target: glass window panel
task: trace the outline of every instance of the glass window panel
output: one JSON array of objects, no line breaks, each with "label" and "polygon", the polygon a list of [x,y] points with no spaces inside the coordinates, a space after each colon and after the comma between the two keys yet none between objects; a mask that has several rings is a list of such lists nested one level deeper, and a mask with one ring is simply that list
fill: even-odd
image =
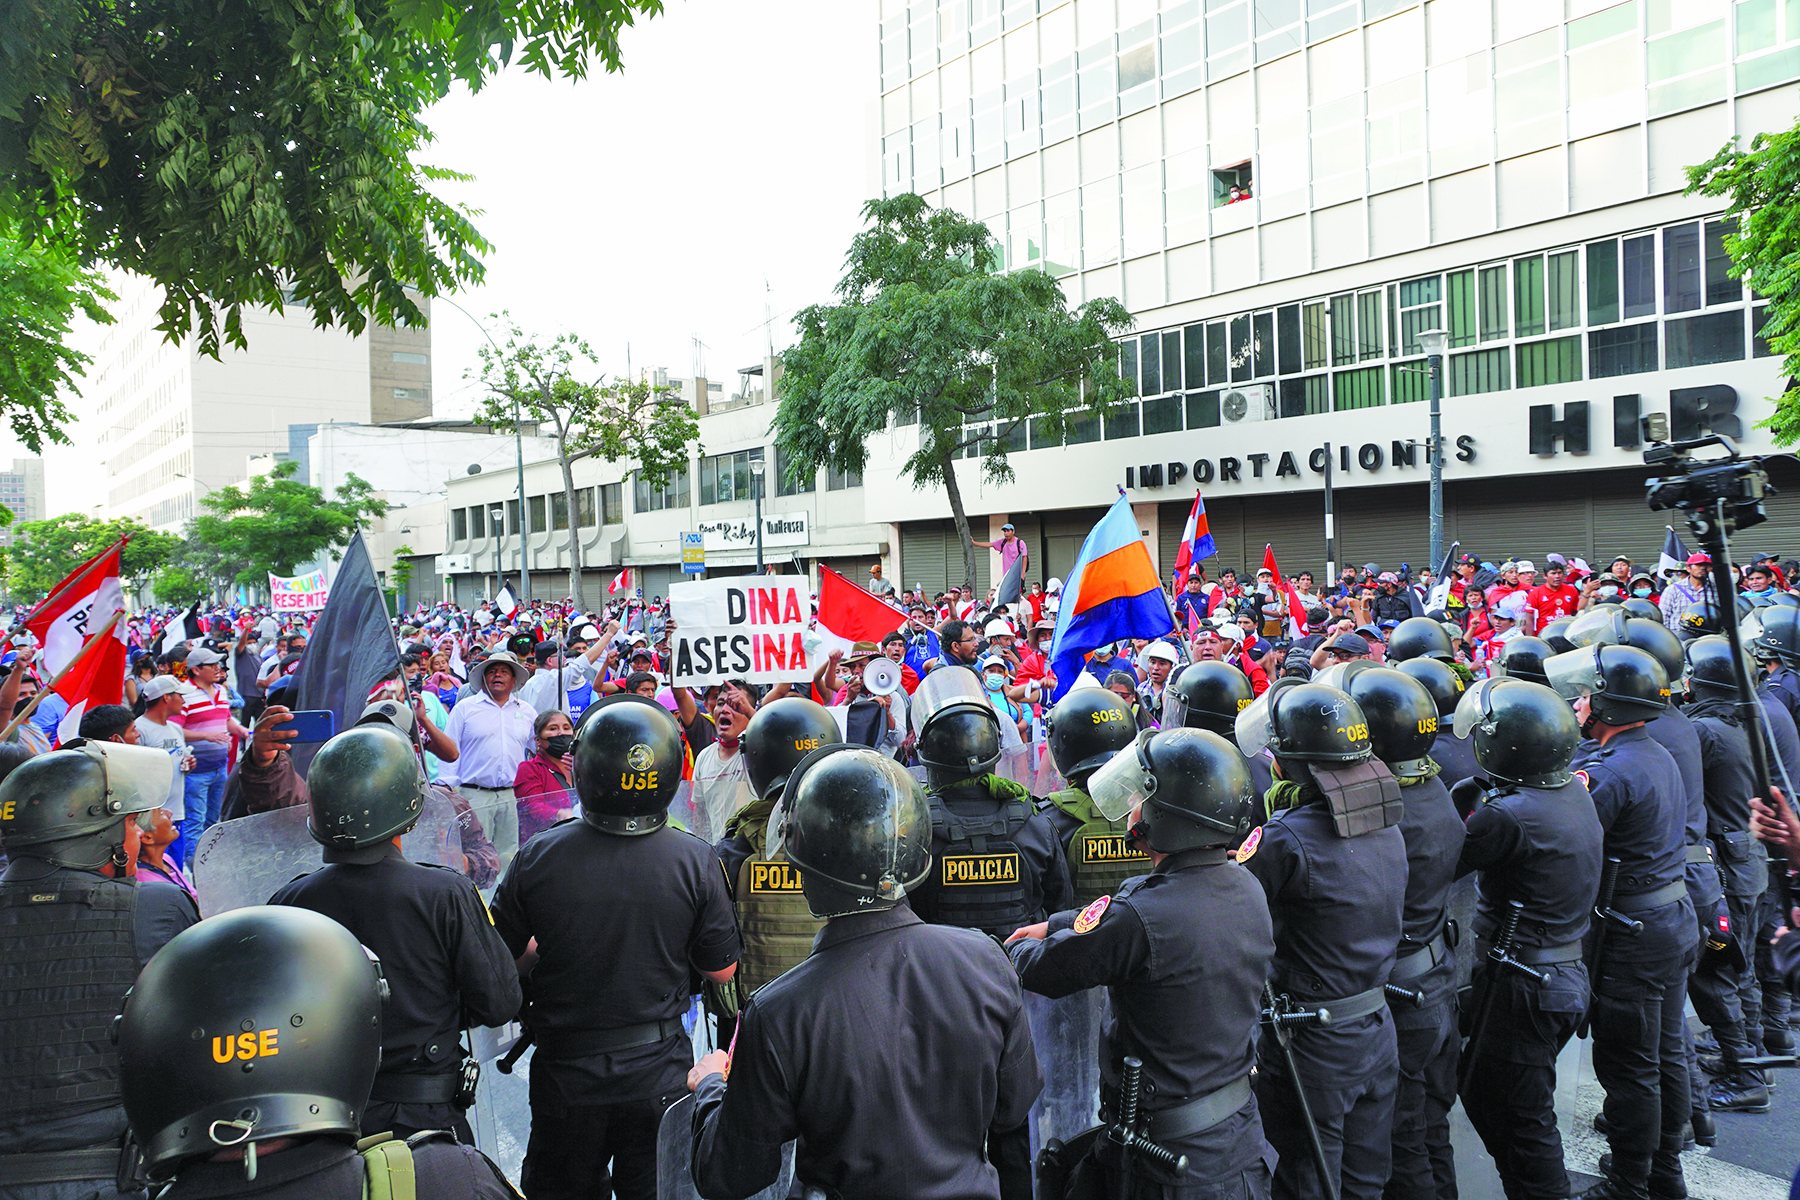
[{"label": "glass window panel", "polygon": [[1305,412],[1309,415],[1330,412],[1330,379],[1328,375],[1321,374],[1307,377],[1303,381],[1305,385]]},{"label": "glass window panel", "polygon": [[1572,50],[1628,33],[1635,33],[1638,28],[1636,2],[1616,5],[1587,17],[1568,22],[1568,47]]},{"label": "glass window panel", "polygon": [[1656,311],[1656,261],[1653,235],[1623,239],[1622,246],[1623,307],[1621,316],[1625,319],[1654,315]]},{"label": "glass window panel", "polygon": [[1300,20],[1301,14],[1300,0],[1254,0],[1256,34],[1260,36],[1283,28]]},{"label": "glass window panel", "polygon": [[1752,342],[1753,358],[1772,357],[1776,353],[1764,337],[1764,327],[1770,311],[1766,305],[1752,310]]},{"label": "glass window panel", "polygon": [[1539,256],[1514,260],[1514,315],[1516,335],[1522,337],[1542,334],[1545,330],[1543,258]]},{"label": "glass window panel", "polygon": [[1277,390],[1277,417],[1284,418],[1307,415],[1307,395],[1306,380],[1298,377],[1280,379]]},{"label": "glass window panel", "polygon": [[1404,363],[1396,363],[1390,367],[1392,403],[1397,404],[1425,401],[1429,400],[1430,388],[1428,361],[1423,358]]},{"label": "glass window panel", "polygon": [[1434,304],[1428,306],[1403,311],[1401,319],[1401,354],[1410,355],[1423,353],[1424,349],[1418,335],[1424,330],[1443,329],[1441,306]]},{"label": "glass window panel", "polygon": [[1504,347],[1449,356],[1448,391],[1451,396],[1473,395],[1503,390],[1510,388],[1510,355]]},{"label": "glass window panel", "polygon": [[1139,358],[1138,339],[1130,338],[1121,342],[1121,356],[1119,369],[1121,377],[1134,387],[1141,389],[1139,369]]},{"label": "glass window panel", "polygon": [[1189,325],[1183,330],[1185,379],[1190,383],[1196,386],[1204,385],[1207,381],[1205,337],[1203,325]]},{"label": "glass window panel", "polygon": [[1182,412],[1183,408],[1182,397],[1172,395],[1143,401],[1141,407],[1142,432],[1146,435],[1181,431],[1183,427]]},{"label": "glass window panel", "polygon": [[1332,297],[1330,304],[1330,324],[1332,339],[1332,366],[1344,365],[1356,362],[1355,311],[1355,298],[1350,294]]},{"label": "glass window panel", "polygon": [[837,491],[860,487],[863,483],[861,474],[857,472],[842,472],[832,468],[827,468],[827,491]]},{"label": "glass window panel", "polygon": [[1726,58],[1725,22],[1717,21],[1649,42],[1647,50],[1647,64],[1650,82],[1655,83],[1721,64]]},{"label": "glass window panel", "polygon": [[1510,327],[1508,317],[1509,304],[1506,285],[1506,267],[1502,265],[1479,270],[1481,339],[1484,342],[1508,337]]},{"label": "glass window panel", "polygon": [[1139,404],[1135,403],[1127,403],[1108,410],[1104,415],[1103,431],[1105,440],[1139,437],[1141,432]]},{"label": "glass window panel", "polygon": [[1403,309],[1439,301],[1441,294],[1442,277],[1436,275],[1404,282],[1399,285],[1399,302]]},{"label": "glass window panel", "polygon": [[1242,382],[1252,378],[1254,365],[1251,348],[1251,323],[1249,315],[1245,314],[1229,319],[1231,382]]},{"label": "glass window panel", "polygon": [[1515,346],[1517,387],[1524,388],[1577,381],[1582,378],[1581,337],[1575,336]]},{"label": "glass window panel", "polygon": [[1619,318],[1618,246],[1616,238],[1590,244],[1586,248],[1588,322],[1591,326],[1616,322]]},{"label": "glass window panel", "polygon": [[717,503],[717,461],[715,455],[702,458],[700,465],[700,504],[705,505]]},{"label": "glass window panel", "polygon": [[1253,361],[1255,378],[1265,378],[1276,375],[1276,348],[1274,324],[1274,313],[1265,311],[1255,314],[1253,318]]},{"label": "glass window panel", "polygon": [[1160,368],[1160,337],[1156,334],[1147,334],[1140,337],[1139,366],[1140,395],[1157,395],[1165,390],[1162,384]]},{"label": "glass window panel", "polygon": [[1208,14],[1206,18],[1206,43],[1209,55],[1218,55],[1223,52],[1246,44],[1249,39],[1249,27],[1247,7],[1242,4],[1236,4],[1220,12]]},{"label": "glass window panel", "polygon": [[1732,231],[1733,223],[1728,221],[1710,221],[1704,225],[1704,265],[1706,300],[1707,305],[1735,303],[1743,299],[1742,283],[1730,276],[1731,260],[1724,246],[1724,236]]},{"label": "glass window panel", "polygon": [[1778,28],[1778,0],[1746,0],[1735,7],[1736,53],[1741,56],[1776,46],[1779,39]]},{"label": "glass window panel", "polygon": [[1744,310],[1739,309],[1665,322],[1667,368],[1671,369],[1744,359]]},{"label": "glass window panel", "polygon": [[1220,395],[1218,391],[1188,393],[1186,400],[1186,423],[1189,430],[1216,427],[1220,424],[1219,404]]},{"label": "glass window panel", "polygon": [[1446,276],[1446,288],[1449,322],[1446,328],[1449,346],[1455,348],[1475,345],[1477,338],[1477,312],[1474,270],[1464,270]]},{"label": "glass window panel", "polygon": [[1073,445],[1097,442],[1101,439],[1100,417],[1096,414],[1088,413],[1073,418],[1069,421],[1064,440],[1064,445]]},{"label": "glass window panel", "polygon": [[1358,294],[1357,305],[1358,350],[1360,360],[1364,361],[1384,356],[1382,308],[1382,291],[1375,290]]},{"label": "glass window panel", "polygon": [[1321,301],[1302,305],[1302,334],[1303,370],[1314,370],[1326,366],[1329,342],[1326,305]]},{"label": "glass window panel", "polygon": [[[567,530],[569,526],[569,513],[566,494],[559,492],[550,494],[550,524],[552,530]],[[647,500],[640,499],[639,511],[649,511],[649,506]],[[639,481],[640,497],[644,496],[648,489],[640,477]]]},{"label": "glass window panel", "polygon": [[622,496],[622,483],[602,485],[603,519],[604,524],[620,524],[624,522],[624,515]]},{"label": "glass window panel", "polygon": [[1208,386],[1219,386],[1230,382],[1229,355],[1225,322],[1210,322],[1206,327],[1206,357],[1207,365],[1205,381]]},{"label": "glass window panel", "polygon": [[1334,409],[1340,411],[1378,406],[1384,403],[1385,370],[1378,366],[1354,370],[1336,372],[1332,377],[1333,383]]},{"label": "glass window panel", "polygon": [[539,496],[529,497],[528,508],[528,514],[531,531],[542,531],[547,528],[546,515],[545,496]]},{"label": "glass window panel", "polygon": [[578,526],[585,527],[590,527],[598,524],[595,503],[594,492],[592,488],[581,488],[576,491],[577,521]]},{"label": "glass window panel", "polygon": [[466,510],[462,508],[452,509],[452,534],[453,540],[461,541],[468,539],[468,527]]},{"label": "glass window panel", "polygon": [[1118,57],[1118,88],[1121,93],[1156,79],[1155,43],[1151,42],[1120,53]]},{"label": "glass window panel", "polygon": [[1589,332],[1589,378],[1598,379],[1658,370],[1658,329],[1654,322]]},{"label": "glass window panel", "polygon": [[1701,308],[1701,268],[1698,225],[1694,222],[1682,225],[1667,227],[1663,230],[1664,313],[1669,314]]},{"label": "glass window panel", "polygon": [[1276,334],[1278,346],[1278,370],[1281,375],[1298,375],[1303,369],[1301,347],[1301,322],[1299,305],[1288,305],[1276,310]]},{"label": "glass window panel", "polygon": [[1005,426],[1003,435],[999,438],[1008,453],[1020,452],[1027,449],[1027,432],[1026,423],[1022,420],[1016,420]]},{"label": "glass window panel", "polygon": [[519,527],[520,508],[518,499],[506,501],[506,531],[508,535],[516,535],[520,532]]},{"label": "glass window panel", "polygon": [[1578,252],[1572,250],[1547,256],[1548,327],[1552,331],[1576,327],[1581,325]]},{"label": "glass window panel", "polygon": [[1181,334],[1179,330],[1168,330],[1161,333],[1162,392],[1180,391],[1183,386],[1183,366],[1181,350]]},{"label": "glass window panel", "polygon": [[1386,288],[1387,310],[1387,325],[1388,339],[1387,354],[1391,357],[1398,357],[1400,353],[1399,344],[1400,335],[1397,298],[1398,294],[1398,285],[1391,284]]}]

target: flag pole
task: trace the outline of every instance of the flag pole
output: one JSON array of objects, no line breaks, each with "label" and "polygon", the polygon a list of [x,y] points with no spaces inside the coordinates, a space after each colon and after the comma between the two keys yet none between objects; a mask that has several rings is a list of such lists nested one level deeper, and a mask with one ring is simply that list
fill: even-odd
[{"label": "flag pole", "polygon": [[49,601],[66,589],[74,587],[80,583],[116,548],[121,550],[129,540],[129,536],[121,536],[116,542],[109,545],[90,559],[72,575],[68,577],[27,613],[25,617],[19,624],[28,624]]},{"label": "flag pole", "polygon": [[41,688],[28,704],[0,733],[0,743],[10,739],[22,723],[26,721],[44,697],[54,692],[55,687],[79,664],[102,639],[109,636],[126,611],[122,609],[116,611],[104,627],[89,639],[47,686]]}]

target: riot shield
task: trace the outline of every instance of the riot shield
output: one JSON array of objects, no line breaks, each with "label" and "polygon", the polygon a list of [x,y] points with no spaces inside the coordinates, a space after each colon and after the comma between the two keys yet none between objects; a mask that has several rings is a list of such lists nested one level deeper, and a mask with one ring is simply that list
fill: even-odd
[{"label": "riot shield", "polygon": [[530,1051],[526,1051],[508,1074],[497,1069],[496,1062],[506,1056],[521,1036],[517,1022],[497,1028],[479,1027],[470,1031],[474,1058],[482,1065],[476,1092],[476,1102],[467,1115],[479,1149],[495,1162],[515,1185],[519,1182],[531,1124],[529,1101]]},{"label": "riot shield", "polygon": [[1066,789],[1069,785],[1058,769],[1054,757],[1044,745],[1040,750],[1034,777],[1029,785],[1034,796],[1046,797]]},{"label": "riot shield", "polygon": [[[691,1094],[683,1097],[664,1112],[659,1132],[657,1154],[657,1200],[703,1200],[692,1178],[692,1128],[695,1099]],[[782,1147],[781,1169],[775,1182],[752,1195],[751,1200],[785,1200],[792,1186],[793,1178],[795,1143],[789,1142]]]},{"label": "riot shield", "polygon": [[[214,824],[202,837],[194,857],[194,881],[203,918],[241,907],[265,904],[284,884],[323,865],[323,847],[308,833],[309,806],[294,806]],[[466,870],[457,808],[443,797],[428,792],[417,826],[403,838],[402,851],[409,860],[447,866],[462,872]]]},{"label": "riot shield", "polygon": [[723,837],[723,829],[713,830],[709,815],[705,812],[694,789],[692,781],[683,779],[668,808],[670,823],[705,840],[711,846]]},{"label": "riot shield", "polygon": [[1028,743],[1003,748],[999,761],[993,769],[993,774],[1019,784],[1033,790],[1040,746]]},{"label": "riot shield", "polygon": [[1098,1122],[1100,1076],[1099,1041],[1107,1000],[1104,988],[1092,988],[1055,1000],[1027,991],[1023,999],[1045,1086],[1030,1112],[1030,1133],[1033,1159],[1052,1138],[1066,1143]]}]

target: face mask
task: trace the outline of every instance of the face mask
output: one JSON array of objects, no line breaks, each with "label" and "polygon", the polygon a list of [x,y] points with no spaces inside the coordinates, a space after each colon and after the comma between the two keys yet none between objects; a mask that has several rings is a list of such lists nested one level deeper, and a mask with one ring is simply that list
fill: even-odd
[{"label": "face mask", "polygon": [[1052,640],[1040,640],[1037,644],[1037,648],[1041,653],[1048,654],[1052,645]]},{"label": "face mask", "polygon": [[1005,685],[1005,676],[1000,674],[989,674],[985,676],[985,684],[988,690],[993,691],[998,691]]},{"label": "face mask", "polygon": [[557,758],[567,756],[572,750],[575,740],[574,734],[558,734],[547,738],[547,745],[550,755]]},{"label": "face mask", "polygon": [[1633,588],[1633,595],[1637,597],[1648,597],[1651,593],[1651,588],[1645,586]]}]

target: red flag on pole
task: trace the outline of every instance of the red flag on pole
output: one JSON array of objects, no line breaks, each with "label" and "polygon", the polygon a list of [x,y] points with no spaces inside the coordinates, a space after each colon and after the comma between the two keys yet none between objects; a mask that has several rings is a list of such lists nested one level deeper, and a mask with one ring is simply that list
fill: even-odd
[{"label": "red flag on pole", "polygon": [[817,628],[820,635],[819,655],[828,655],[833,649],[849,653],[856,642],[879,643],[881,638],[905,625],[907,614],[827,567],[820,568],[819,602]]},{"label": "red flag on pole", "polygon": [[1271,572],[1274,578],[1274,588],[1286,595],[1289,621],[1288,630],[1290,638],[1302,637],[1305,632],[1305,604],[1297,589],[1280,572],[1271,545],[1266,543],[1263,567]]},{"label": "red flag on pole", "polygon": [[616,594],[622,590],[626,590],[631,587],[630,578],[631,573],[630,568],[624,568],[616,575],[610,583],[608,589],[609,594]]},{"label": "red flag on pole", "polygon": [[[121,704],[125,671],[127,629],[112,619],[125,608],[120,579],[120,562],[125,539],[120,540],[81,566],[64,579],[26,619],[26,626],[43,646],[43,667],[53,679],[81,655],[83,660],[54,686],[55,691],[70,707],[59,723],[58,742],[76,737],[82,715],[92,707]],[[83,648],[104,629],[105,641],[83,656]]]}]

